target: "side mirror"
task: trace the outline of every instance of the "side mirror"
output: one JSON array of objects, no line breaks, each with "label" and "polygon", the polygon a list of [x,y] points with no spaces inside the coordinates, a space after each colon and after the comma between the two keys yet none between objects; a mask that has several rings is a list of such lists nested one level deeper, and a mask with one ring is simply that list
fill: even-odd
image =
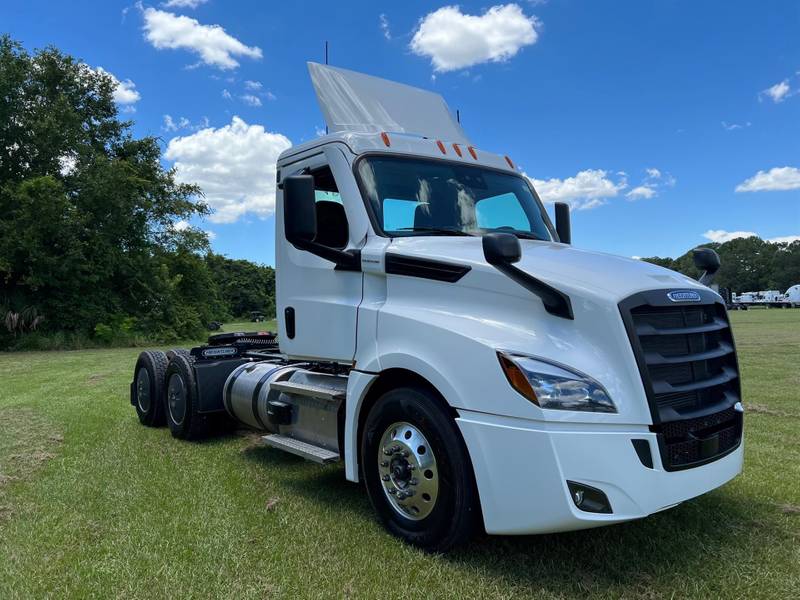
[{"label": "side mirror", "polygon": [[571,234],[570,211],[568,203],[556,202],[555,205],[556,228],[559,239],[562,243],[571,244]]},{"label": "side mirror", "polygon": [[702,284],[708,286],[712,283],[720,266],[720,259],[718,254],[711,248],[698,248],[693,250],[693,260],[696,267],[703,272],[698,281]]},{"label": "side mirror", "polygon": [[306,247],[314,240],[317,231],[314,181],[312,175],[292,175],[283,180],[284,208],[284,222],[285,236],[288,242],[299,248]]},{"label": "side mirror", "polygon": [[486,261],[493,266],[510,264],[518,262],[521,257],[521,247],[519,239],[514,235],[510,233],[495,232],[484,235],[482,239],[483,250]]}]

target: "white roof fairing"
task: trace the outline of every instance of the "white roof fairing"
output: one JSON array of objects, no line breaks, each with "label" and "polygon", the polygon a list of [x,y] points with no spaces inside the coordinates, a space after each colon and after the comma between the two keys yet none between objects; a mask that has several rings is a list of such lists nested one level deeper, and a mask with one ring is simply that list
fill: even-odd
[{"label": "white roof fairing", "polygon": [[470,142],[460,125],[453,116],[441,95],[395,82],[347,70],[309,62],[308,67],[320,107],[330,132],[349,132],[372,133],[383,132],[413,134],[468,145]]}]

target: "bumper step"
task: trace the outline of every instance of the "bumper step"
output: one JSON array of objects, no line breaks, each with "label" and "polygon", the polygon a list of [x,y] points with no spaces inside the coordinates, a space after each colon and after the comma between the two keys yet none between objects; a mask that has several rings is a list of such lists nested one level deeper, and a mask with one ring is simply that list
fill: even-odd
[{"label": "bumper step", "polygon": [[340,461],[340,457],[338,453],[289,437],[276,434],[271,434],[262,437],[263,442],[268,446],[285,451],[320,464],[327,464]]}]

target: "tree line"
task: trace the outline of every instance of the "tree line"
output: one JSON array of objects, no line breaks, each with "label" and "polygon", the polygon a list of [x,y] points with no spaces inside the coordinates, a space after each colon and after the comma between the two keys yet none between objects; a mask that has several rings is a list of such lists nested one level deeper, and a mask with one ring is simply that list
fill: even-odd
[{"label": "tree line", "polygon": [[274,269],[211,253],[207,234],[195,228],[175,228],[178,222],[210,213],[197,186],[177,183],[174,171],[162,167],[159,140],[154,137],[134,138],[130,122],[121,119],[113,99],[114,79],[51,47],[30,54],[7,35],[0,38],[0,320],[0,348],[75,344],[91,341],[115,343],[142,338],[157,340],[197,339],[210,321],[241,317],[256,309],[274,315]]},{"label": "tree line", "polygon": [[[713,249],[719,254],[721,265],[715,281],[722,288],[726,288],[733,292],[740,293],[748,291],[777,290],[784,292],[793,285],[800,284],[800,241],[775,243],[752,237],[734,239],[724,243],[711,243],[702,245]],[[693,278],[699,277],[700,273],[694,265],[691,250],[676,259],[656,257],[642,258],[644,260],[682,273]]]}]

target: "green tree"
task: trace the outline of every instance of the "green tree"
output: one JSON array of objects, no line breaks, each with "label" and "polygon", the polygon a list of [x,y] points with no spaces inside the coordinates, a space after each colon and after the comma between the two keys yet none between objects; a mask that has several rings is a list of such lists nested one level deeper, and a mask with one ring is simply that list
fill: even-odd
[{"label": "green tree", "polygon": [[6,35],[0,38],[0,306],[17,311],[33,306],[45,319],[43,328],[92,333],[97,325],[131,316],[147,324],[148,333],[164,332],[166,337],[194,335],[219,303],[212,293],[200,293],[201,283],[210,277],[205,262],[196,254],[208,251],[207,237],[198,231],[176,231],[174,221],[208,213],[196,186],[176,183],[173,171],[161,167],[159,142],[153,137],[133,138],[129,122],[120,120],[113,98],[114,79],[51,47],[31,55]]}]

